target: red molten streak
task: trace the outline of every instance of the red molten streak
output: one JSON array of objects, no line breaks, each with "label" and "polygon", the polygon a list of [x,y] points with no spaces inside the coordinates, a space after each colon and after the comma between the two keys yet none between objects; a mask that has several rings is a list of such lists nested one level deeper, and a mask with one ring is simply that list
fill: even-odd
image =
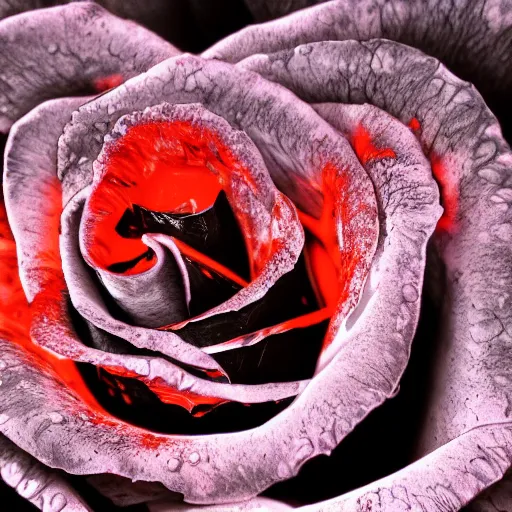
[{"label": "red molten streak", "polygon": [[363,165],[367,164],[370,160],[379,160],[385,158],[396,158],[396,153],[390,148],[378,148],[374,145],[370,134],[361,124],[355,131],[352,142],[353,147],[356,154]]},{"label": "red molten streak", "polygon": [[457,228],[457,218],[459,198],[458,185],[457,181],[451,173],[445,161],[439,156],[435,155],[431,155],[431,163],[433,175],[438,183],[440,189],[441,201],[444,211],[436,227],[436,232],[453,233]]},{"label": "red molten streak", "polygon": [[[226,184],[224,167],[228,167],[234,162],[229,149],[224,146],[217,135],[203,128],[181,121],[171,122],[159,122],[134,126],[128,129],[126,134],[112,145],[108,152],[106,170],[91,194],[85,227],[86,247],[90,261],[97,267],[106,268],[113,264],[131,260],[141,256],[149,250],[141,240],[123,238],[114,230],[124,212],[135,204],[154,211],[181,213],[197,213],[212,206],[220,191]],[[127,272],[132,274],[148,270],[154,263],[153,259],[144,258]]]},{"label": "red molten streak", "polygon": [[[0,201],[0,335],[11,342],[17,345],[32,356],[32,363],[38,366],[42,371],[52,373],[56,379],[62,381],[71,392],[75,393],[80,400],[99,413],[105,413],[86,386],[73,361],[57,357],[50,352],[33,343],[29,334],[32,318],[32,312],[27,301],[19,279],[15,243],[9,226],[3,201]],[[41,247],[41,254],[45,262],[54,260],[51,247],[46,250]],[[50,247],[55,241],[49,240]]]}]

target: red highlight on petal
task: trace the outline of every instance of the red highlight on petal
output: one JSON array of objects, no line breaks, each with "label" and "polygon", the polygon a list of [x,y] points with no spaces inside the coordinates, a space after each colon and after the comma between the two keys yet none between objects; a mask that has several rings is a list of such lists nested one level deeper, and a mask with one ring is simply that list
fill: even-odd
[{"label": "red highlight on petal", "polygon": [[432,155],[430,159],[433,174],[440,188],[441,201],[444,211],[436,227],[436,232],[454,233],[457,228],[457,217],[459,205],[459,196],[458,183],[455,177],[450,172],[449,168],[445,161],[439,155]]},{"label": "red highlight on petal", "polygon": [[385,158],[396,158],[396,153],[390,148],[384,148],[380,149],[375,146],[369,133],[362,125],[359,125],[353,136],[352,145],[356,154],[361,162],[365,165],[372,160],[379,160]]},{"label": "red highlight on petal", "polygon": [[113,74],[105,77],[98,78],[93,81],[93,86],[95,90],[100,93],[116,87],[122,84],[124,80],[123,76],[120,74]]},{"label": "red highlight on petal", "polygon": [[[231,169],[240,166],[216,133],[184,121],[146,123],[129,128],[124,136],[114,142],[108,150],[104,173],[92,192],[85,217],[86,256],[93,265],[105,269],[116,263],[130,261],[141,257],[148,249],[140,239],[122,238],[115,229],[124,212],[135,204],[154,211],[189,214],[200,212],[212,206],[220,191],[230,186],[227,176]],[[134,274],[147,270],[154,265],[154,258],[150,257],[142,259],[125,273]]]},{"label": "red highlight on petal", "polygon": [[411,119],[408,124],[409,128],[414,132],[418,131],[421,129],[421,125],[418,119],[414,117],[414,118]]},{"label": "red highlight on petal", "polygon": [[[32,364],[36,364],[45,372],[50,372],[59,380],[63,382],[69,390],[73,392],[93,410],[102,414],[106,414],[86,386],[73,361],[59,357],[33,343],[30,337],[30,330],[33,312],[27,301],[19,279],[15,243],[9,227],[4,204],[0,201],[0,333],[4,338],[21,347],[33,356]],[[49,248],[41,248],[41,253],[49,256],[52,263],[57,256],[53,252],[54,240],[48,240]],[[51,268],[48,275],[56,273]]]}]

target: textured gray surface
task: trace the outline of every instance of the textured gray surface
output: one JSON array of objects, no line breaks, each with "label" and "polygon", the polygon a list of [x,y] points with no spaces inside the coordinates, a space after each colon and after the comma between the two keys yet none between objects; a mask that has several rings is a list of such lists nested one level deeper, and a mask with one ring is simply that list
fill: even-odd
[{"label": "textured gray surface", "polygon": [[54,97],[67,96],[85,91],[94,92],[94,81],[119,74],[123,80],[136,75],[168,57],[179,53],[174,47],[149,31],[131,22],[115,17],[99,6],[91,2],[78,2],[69,5],[30,12],[9,17],[0,22],[0,131],[6,133],[14,121],[43,101]]}]

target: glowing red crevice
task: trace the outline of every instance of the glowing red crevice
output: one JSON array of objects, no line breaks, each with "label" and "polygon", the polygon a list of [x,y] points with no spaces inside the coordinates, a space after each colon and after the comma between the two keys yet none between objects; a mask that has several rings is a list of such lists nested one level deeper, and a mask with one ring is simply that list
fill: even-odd
[{"label": "glowing red crevice", "polygon": [[93,82],[93,87],[96,92],[101,93],[116,87],[120,85],[124,82],[124,77],[120,74],[114,74],[100,78],[95,79]]},{"label": "glowing red crevice", "polygon": [[364,166],[371,160],[377,160],[385,158],[396,158],[395,152],[390,148],[377,148],[373,143],[372,137],[366,129],[361,125],[359,125],[356,130],[353,136],[352,145],[356,154]]},{"label": "glowing red crevice", "polygon": [[[32,342],[30,335],[30,330],[33,312],[27,301],[19,278],[15,243],[9,226],[4,205],[0,200],[0,331],[3,337],[33,355],[33,364],[37,364],[42,370],[53,374],[55,378],[62,381],[78,398],[92,409],[100,413],[105,413],[85,384],[73,361],[59,357]],[[56,241],[48,237],[48,248],[41,248],[40,254],[45,263],[54,263],[57,259],[52,251]],[[49,274],[54,274],[53,269],[49,269]]]},{"label": "glowing red crevice", "polygon": [[451,174],[447,165],[439,155],[432,155],[430,159],[433,174],[440,188],[441,201],[444,211],[436,226],[436,232],[454,233],[457,229],[457,217],[459,205],[459,193],[457,179]]}]

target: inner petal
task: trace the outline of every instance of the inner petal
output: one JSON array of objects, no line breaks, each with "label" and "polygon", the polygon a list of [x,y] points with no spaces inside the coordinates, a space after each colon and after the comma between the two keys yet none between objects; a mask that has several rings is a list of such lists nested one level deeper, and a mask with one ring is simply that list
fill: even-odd
[{"label": "inner petal", "polygon": [[[85,258],[93,266],[110,270],[121,263],[134,262],[123,273],[134,274],[147,270],[155,264],[154,252],[150,252],[140,238],[143,227],[156,232],[164,220],[153,212],[170,213],[167,221],[178,232],[186,217],[210,209],[214,204],[223,187],[221,169],[224,149],[212,132],[184,121],[161,121],[131,126],[124,136],[108,149],[106,166],[90,197],[84,222]],[[198,219],[203,229],[202,238],[208,238],[207,221]],[[182,216],[173,218],[173,213]]]}]

